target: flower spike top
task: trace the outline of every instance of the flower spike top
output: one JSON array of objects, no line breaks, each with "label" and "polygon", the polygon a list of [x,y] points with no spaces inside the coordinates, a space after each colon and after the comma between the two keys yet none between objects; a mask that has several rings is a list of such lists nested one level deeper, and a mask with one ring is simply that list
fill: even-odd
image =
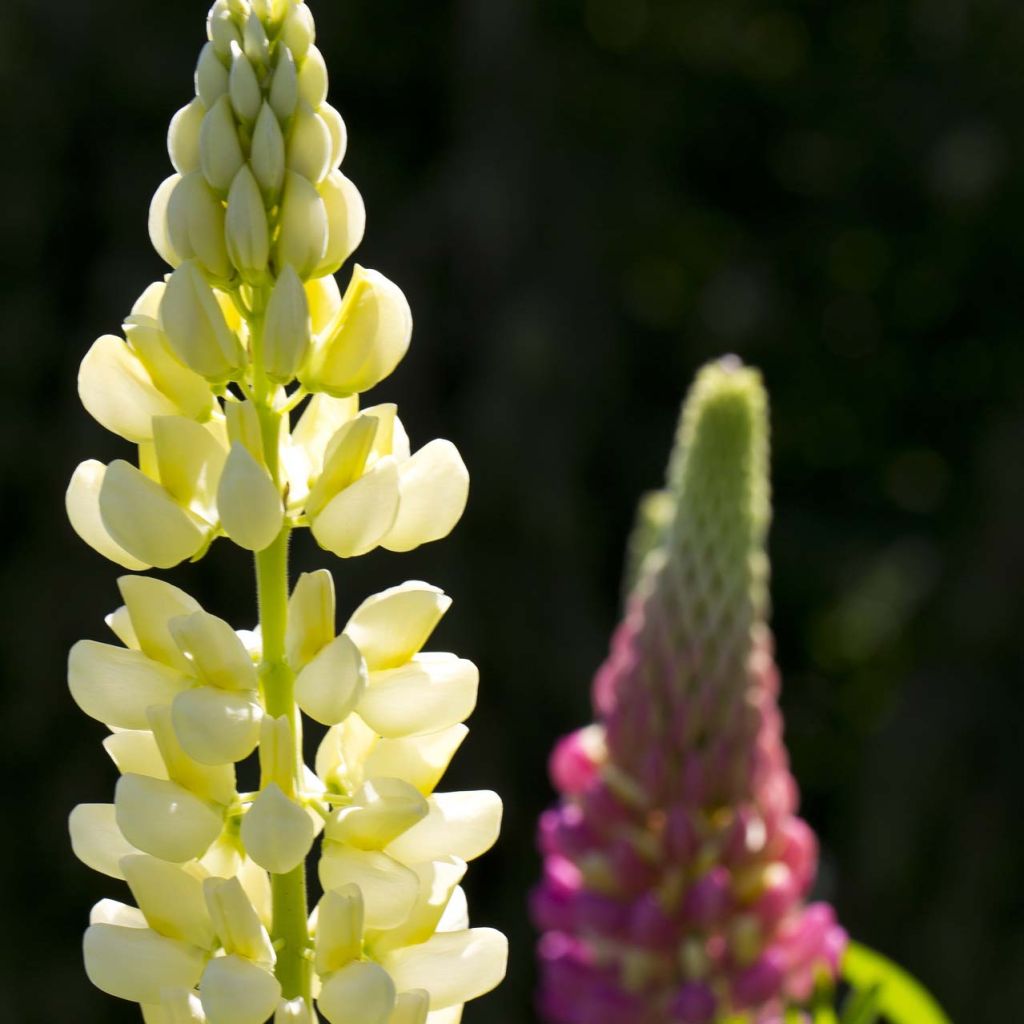
[{"label": "flower spike top", "polygon": [[[100,554],[133,572],[198,559],[222,536],[255,553],[259,630],[237,631],[178,588],[151,576],[127,575],[118,580],[123,603],[106,621],[118,643],[81,640],[69,654],[69,687],[80,708],[111,730],[103,745],[120,773],[113,804],[82,804],[70,814],[72,849],[85,864],[125,884],[133,903],[104,899],[94,908],[84,942],[86,973],[102,991],[139,1004],[147,1024],[312,1024],[323,1016],[331,1024],[457,1024],[465,1002],[493,988],[504,975],[507,943],[491,928],[470,928],[461,882],[468,863],[496,840],[503,806],[494,792],[435,792],[476,703],[478,673],[471,661],[424,649],[451,602],[436,586],[412,580],[369,598],[337,630],[334,581],[327,569],[287,579],[290,531],[307,526],[321,547],[345,559],[382,547],[401,552],[447,536],[462,515],[469,477],[454,445],[438,439],[413,452],[394,404],[360,405],[360,396],[393,372],[409,346],[413,319],[401,290],[377,272],[356,266],[343,295],[333,277],[362,238],[365,217],[359,193],[339,169],[347,146],[344,122],[327,100],[327,74],[310,10],[302,0],[217,0],[210,11],[192,99],[171,121],[168,145],[175,172],[155,191],[149,236],[172,272],[146,289],[124,321],[124,336],[100,337],[82,361],[78,387],[84,406],[101,424],[136,447],[137,459],[79,465],[66,494],[73,529]],[[327,728],[313,770],[302,762],[304,716]],[[318,838],[322,900],[309,913],[306,860]],[[240,793],[235,765],[258,754],[259,787]]]},{"label": "flower spike top", "polygon": [[607,659],[594,679],[595,723],[561,740],[551,758],[551,775],[562,800],[541,820],[540,841],[545,860],[544,879],[534,895],[534,916],[541,930],[541,1010],[551,1024],[710,1024],[735,1014],[759,1023],[779,1020],[784,1007],[809,997],[818,972],[835,972],[845,938],[827,904],[804,904],[816,871],[816,843],[811,829],[796,814],[797,792],[782,742],[777,677],[766,623],[768,570],[765,543],[769,517],[767,403],[759,375],[731,358],[703,368],[685,403],[665,490],[644,500],[630,558],[637,578]]}]

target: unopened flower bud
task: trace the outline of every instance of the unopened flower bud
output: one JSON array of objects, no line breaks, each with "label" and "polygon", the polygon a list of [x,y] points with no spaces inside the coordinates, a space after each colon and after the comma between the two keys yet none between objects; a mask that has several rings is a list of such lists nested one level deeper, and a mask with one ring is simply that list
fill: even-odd
[{"label": "unopened flower bud", "polygon": [[239,139],[230,97],[226,92],[213,105],[204,117],[200,133],[200,158],[203,173],[210,185],[221,194],[226,193],[245,160]]},{"label": "unopened flower bud", "polygon": [[232,62],[229,78],[229,93],[234,111],[240,120],[250,124],[256,120],[262,104],[262,96],[257,76],[251,63],[242,51],[238,43],[232,43]]},{"label": "unopened flower bud", "polygon": [[300,99],[305,101],[314,109],[318,109],[326,99],[328,88],[328,74],[323,55],[317,47],[311,46],[301,63],[298,74],[298,85]]},{"label": "unopened flower bud", "polygon": [[148,219],[148,230],[151,243],[159,256],[172,267],[178,266],[182,259],[171,242],[168,219],[168,208],[171,197],[182,178],[179,174],[174,174],[165,179],[156,190],[150,204]]},{"label": "unopened flower bud", "polygon": [[208,111],[221,96],[228,92],[229,84],[229,73],[217,53],[212,42],[208,42],[203,48],[198,59],[195,75],[195,92],[204,106]]},{"label": "unopened flower bud", "polygon": [[160,320],[162,329],[179,359],[196,372],[212,381],[223,381],[237,377],[245,365],[245,352],[236,334],[230,329],[217,299],[194,263],[190,261],[182,264],[170,277],[160,304]]},{"label": "unopened flower bud", "polygon": [[241,34],[234,22],[228,4],[223,0],[216,0],[208,15],[207,22],[207,34],[216,52],[221,58],[226,59],[230,57],[232,43],[241,44]]},{"label": "unopened flower bud", "polygon": [[376,271],[367,270],[357,265],[335,320],[315,346],[302,379],[308,389],[340,396],[367,391],[393,371],[407,351],[412,334],[412,317],[407,301],[399,288]]},{"label": "unopened flower bud", "polygon": [[265,67],[269,58],[269,40],[264,26],[255,11],[251,11],[246,19],[244,29],[244,51],[249,60],[258,66]]},{"label": "unopened flower bud", "polygon": [[318,184],[328,172],[332,151],[332,141],[330,131],[325,121],[317,114],[309,103],[302,99],[298,103],[287,147],[287,168],[301,175],[314,184]]},{"label": "unopened flower bud", "polygon": [[337,170],[343,160],[347,146],[347,129],[341,115],[334,107],[327,103],[323,103],[317,108],[317,112],[327,125],[331,135],[332,145],[330,166],[331,170]]},{"label": "unopened flower bud", "polygon": [[351,181],[336,170],[330,173],[319,186],[319,192],[324,203],[328,221],[328,242],[324,258],[317,270],[317,275],[329,275],[335,273],[358,246],[362,240],[365,227],[365,209],[361,195]]},{"label": "unopened flower bud", "polygon": [[275,250],[275,260],[279,269],[290,263],[302,279],[310,277],[319,266],[326,252],[328,240],[328,224],[326,206],[315,188],[305,177],[287,171],[280,211],[280,230]]},{"label": "unopened flower bud", "polygon": [[282,41],[292,53],[296,61],[300,62],[305,59],[307,53],[315,38],[315,27],[312,15],[308,7],[300,2],[292,6],[285,19],[281,37]]},{"label": "unopened flower bud", "polygon": [[166,236],[178,261],[196,260],[213,278],[228,279],[232,273],[225,240],[224,208],[202,173],[195,171],[179,179],[167,197],[166,210]]},{"label": "unopened flower bud", "polygon": [[277,50],[277,65],[272,75],[269,99],[270,105],[281,121],[286,121],[293,115],[298,99],[298,81],[296,64],[292,52],[287,45],[279,44]]},{"label": "unopened flower bud", "polygon": [[175,114],[171,121],[168,134],[168,151],[173,165],[180,174],[184,175],[200,169],[199,146],[199,136],[205,109],[201,101],[197,97]]},{"label": "unopened flower bud", "polygon": [[282,269],[268,301],[263,328],[263,360],[265,372],[275,381],[284,382],[291,380],[305,359],[311,341],[311,323],[308,302],[303,285],[298,275],[290,265],[285,265]]},{"label": "unopened flower bud", "polygon": [[225,236],[229,257],[243,278],[248,281],[258,281],[265,273],[269,258],[270,242],[268,221],[260,188],[249,167],[243,164],[235,177],[229,192],[225,222]]},{"label": "unopened flower bud", "polygon": [[250,163],[257,181],[268,196],[275,196],[280,190],[283,184],[285,175],[285,142],[277,117],[269,104],[263,103],[256,121],[250,153]]}]

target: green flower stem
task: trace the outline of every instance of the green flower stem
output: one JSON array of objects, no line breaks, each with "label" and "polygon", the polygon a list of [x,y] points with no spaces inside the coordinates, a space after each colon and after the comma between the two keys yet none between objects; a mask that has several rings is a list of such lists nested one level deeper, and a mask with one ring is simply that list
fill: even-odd
[{"label": "green flower stem", "polygon": [[[263,649],[260,671],[266,713],[274,717],[286,717],[291,724],[295,750],[294,785],[301,785],[303,760],[301,719],[294,699],[294,675],[286,659],[286,637],[289,584],[288,577],[288,550],[290,526],[286,523],[273,543],[255,556],[260,625]],[[286,999],[300,997],[311,1001],[312,968],[307,920],[308,908],[305,863],[286,874],[271,874],[272,900],[272,922],[271,937],[277,951],[275,973]],[[273,390],[262,369],[261,335],[262,315],[258,311],[250,323],[253,330],[255,363],[254,397],[263,443],[265,461],[272,478],[280,489],[279,442],[283,414],[272,407]],[[253,306],[262,311],[263,301],[256,301]],[[257,300],[265,298],[257,293]]]}]

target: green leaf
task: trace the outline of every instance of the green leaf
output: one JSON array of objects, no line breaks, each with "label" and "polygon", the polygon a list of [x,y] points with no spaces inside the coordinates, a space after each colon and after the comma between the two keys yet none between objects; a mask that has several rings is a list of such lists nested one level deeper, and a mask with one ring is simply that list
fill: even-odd
[{"label": "green leaf", "polygon": [[[842,964],[842,976],[857,990],[877,990],[877,1003],[868,1012],[880,1011],[895,1024],[951,1024],[950,1018],[945,1014],[932,996],[905,971],[880,954],[857,943],[849,942]],[[852,1018],[858,1024],[872,1020],[869,1016]]]},{"label": "green leaf", "polygon": [[856,990],[850,993],[844,1004],[841,1024],[877,1024],[882,990],[882,984],[877,984],[869,988]]}]

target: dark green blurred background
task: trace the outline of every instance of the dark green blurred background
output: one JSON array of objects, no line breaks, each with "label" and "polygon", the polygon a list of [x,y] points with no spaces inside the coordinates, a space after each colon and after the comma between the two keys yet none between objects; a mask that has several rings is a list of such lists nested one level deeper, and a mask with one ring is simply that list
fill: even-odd
[{"label": "dark green blurred background", "polygon": [[[790,743],[808,817],[824,838],[822,888],[853,933],[919,972],[961,1024],[1016,1020],[1024,1016],[1020,641],[1024,633],[1024,291],[1024,118],[1024,7],[1012,0],[835,0],[819,3],[694,0],[321,0],[313,4],[333,91],[352,135],[345,167],[368,202],[368,237],[357,257],[402,284],[418,319],[413,350],[380,395],[397,401],[415,443],[442,435],[457,441],[475,481],[469,511],[452,539],[406,556],[379,554],[341,565],[299,538],[297,565],[332,564],[344,615],[369,592],[411,577],[443,585],[457,601],[437,640],[481,664],[482,701],[448,787],[494,786],[507,800],[504,840],[469,876],[474,920],[503,927],[514,941],[509,983],[466,1015],[470,1024],[531,1021],[532,949],[523,896],[537,873],[532,824],[550,798],[543,762],[553,738],[588,718],[588,684],[617,613],[621,556],[636,496],[660,482],[680,397],[700,362],[729,350],[762,367],[772,394],[775,456],[774,604]],[[123,457],[127,446],[91,423],[75,399],[75,367],[95,335],[115,330],[140,290],[164,269],[147,244],[146,215],[151,192],[169,171],[163,140],[169,116],[191,96],[190,71],[202,40],[206,0],[7,0],[0,15],[0,297],[4,383],[0,458],[3,829],[3,1019],[26,1024],[129,1022],[134,1012],[89,988],[77,950],[90,903],[119,887],[81,867],[68,851],[64,819],[76,801],[108,800],[115,776],[98,744],[104,730],[75,709],[64,684],[65,650],[80,636],[103,636],[101,615],[116,605],[115,569],[79,543],[63,520],[62,489],[79,459]],[[204,562],[171,575],[239,626],[254,620],[249,562],[221,543]]]}]

